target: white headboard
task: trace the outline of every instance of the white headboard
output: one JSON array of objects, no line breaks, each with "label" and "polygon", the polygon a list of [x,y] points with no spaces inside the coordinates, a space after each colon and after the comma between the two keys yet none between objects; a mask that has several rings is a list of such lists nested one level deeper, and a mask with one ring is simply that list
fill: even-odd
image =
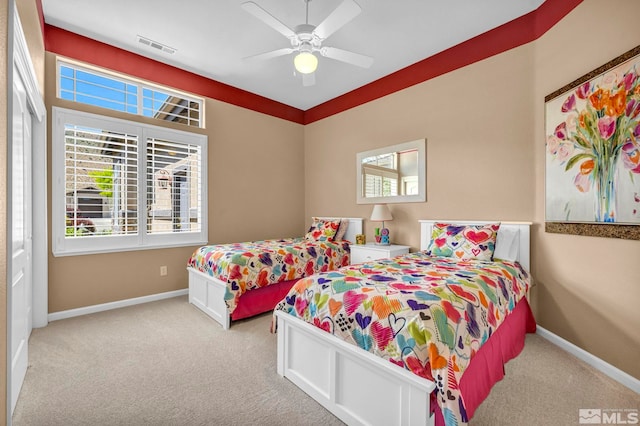
[{"label": "white headboard", "polygon": [[490,221],[471,221],[449,220],[419,220],[421,230],[420,239],[420,251],[427,250],[431,237],[434,223],[446,223],[456,225],[481,225],[500,222],[500,228],[498,232],[498,244],[501,238],[501,232],[505,233],[510,231],[515,233],[514,241],[517,246],[517,255],[516,260],[528,271],[530,271],[530,230],[531,222],[512,222]]},{"label": "white headboard", "polygon": [[345,219],[349,220],[349,224],[346,232],[343,238],[353,243],[357,240],[355,239],[356,234],[363,234],[363,218],[350,218],[328,217],[322,217],[318,216],[318,218],[323,219],[335,220],[340,219]]}]

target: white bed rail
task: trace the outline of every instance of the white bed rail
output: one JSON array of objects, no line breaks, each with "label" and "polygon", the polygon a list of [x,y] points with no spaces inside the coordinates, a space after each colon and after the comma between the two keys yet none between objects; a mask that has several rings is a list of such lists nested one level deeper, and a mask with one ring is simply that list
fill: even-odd
[{"label": "white bed rail", "polygon": [[224,298],[226,291],[226,283],[193,268],[188,267],[189,287],[189,302],[198,308],[221,325],[224,330],[228,329],[230,325],[230,315]]},{"label": "white bed rail", "polygon": [[277,373],[292,382],[348,425],[413,426],[426,426],[433,425],[433,417],[429,416],[430,393],[435,389],[434,383],[344,341],[282,311],[276,311],[278,344]]}]

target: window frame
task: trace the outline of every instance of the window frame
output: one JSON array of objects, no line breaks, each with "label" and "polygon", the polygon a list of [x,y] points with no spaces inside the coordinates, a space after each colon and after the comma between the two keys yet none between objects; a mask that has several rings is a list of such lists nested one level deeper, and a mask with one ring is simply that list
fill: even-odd
[{"label": "window frame", "polygon": [[[151,116],[144,115],[144,90],[147,89],[153,92],[161,92],[171,96],[179,97],[190,102],[195,102],[199,104],[197,125],[178,123],[189,127],[205,129],[205,119],[204,107],[205,103],[203,98],[164,86],[147,81],[135,78],[103,68],[93,66],[62,57],[56,58],[56,97],[62,100],[79,103],[131,115],[153,119],[160,121],[175,123],[175,122],[161,119]],[[66,99],[61,96],[62,89],[61,78],[62,80],[61,66],[69,67],[75,71],[80,71],[116,81],[125,85],[131,85],[136,87],[136,91],[137,101],[136,105],[137,113],[127,111],[127,103],[125,102],[123,110],[110,108],[90,103],[81,102],[76,100],[79,93],[73,90],[73,100]],[[197,122],[194,118],[190,118],[186,121],[190,121]]]},{"label": "window frame", "polygon": [[[52,200],[52,250],[54,257],[104,253],[200,245],[206,244],[208,239],[208,217],[207,158],[208,139],[206,135],[188,132],[74,110],[53,106],[52,111],[52,186],[51,190]],[[136,235],[98,236],[86,236],[74,238],[65,238],[66,203],[65,180],[65,124],[90,127],[120,133],[125,132],[138,135],[138,184],[137,205],[144,208],[137,207],[137,231]],[[200,230],[157,234],[148,233],[147,226],[149,218],[147,214],[147,162],[146,147],[148,138],[158,138],[180,143],[200,146]]]}]

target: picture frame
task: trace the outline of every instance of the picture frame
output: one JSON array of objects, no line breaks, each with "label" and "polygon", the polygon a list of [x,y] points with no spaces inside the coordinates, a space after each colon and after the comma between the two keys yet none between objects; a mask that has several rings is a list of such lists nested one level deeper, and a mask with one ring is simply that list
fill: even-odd
[{"label": "picture frame", "polygon": [[356,204],[368,204],[422,202],[426,201],[426,139],[419,139],[394,145],[357,153],[356,158]]},{"label": "picture frame", "polygon": [[631,239],[640,239],[640,45],[550,94],[545,97],[545,231],[550,232]]}]

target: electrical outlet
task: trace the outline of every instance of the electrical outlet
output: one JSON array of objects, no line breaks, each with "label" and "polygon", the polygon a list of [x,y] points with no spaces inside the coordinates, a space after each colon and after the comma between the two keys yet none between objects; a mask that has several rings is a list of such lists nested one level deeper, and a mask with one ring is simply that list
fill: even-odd
[{"label": "electrical outlet", "polygon": [[161,266],[160,269],[160,276],[166,276],[168,273],[167,266]]}]

